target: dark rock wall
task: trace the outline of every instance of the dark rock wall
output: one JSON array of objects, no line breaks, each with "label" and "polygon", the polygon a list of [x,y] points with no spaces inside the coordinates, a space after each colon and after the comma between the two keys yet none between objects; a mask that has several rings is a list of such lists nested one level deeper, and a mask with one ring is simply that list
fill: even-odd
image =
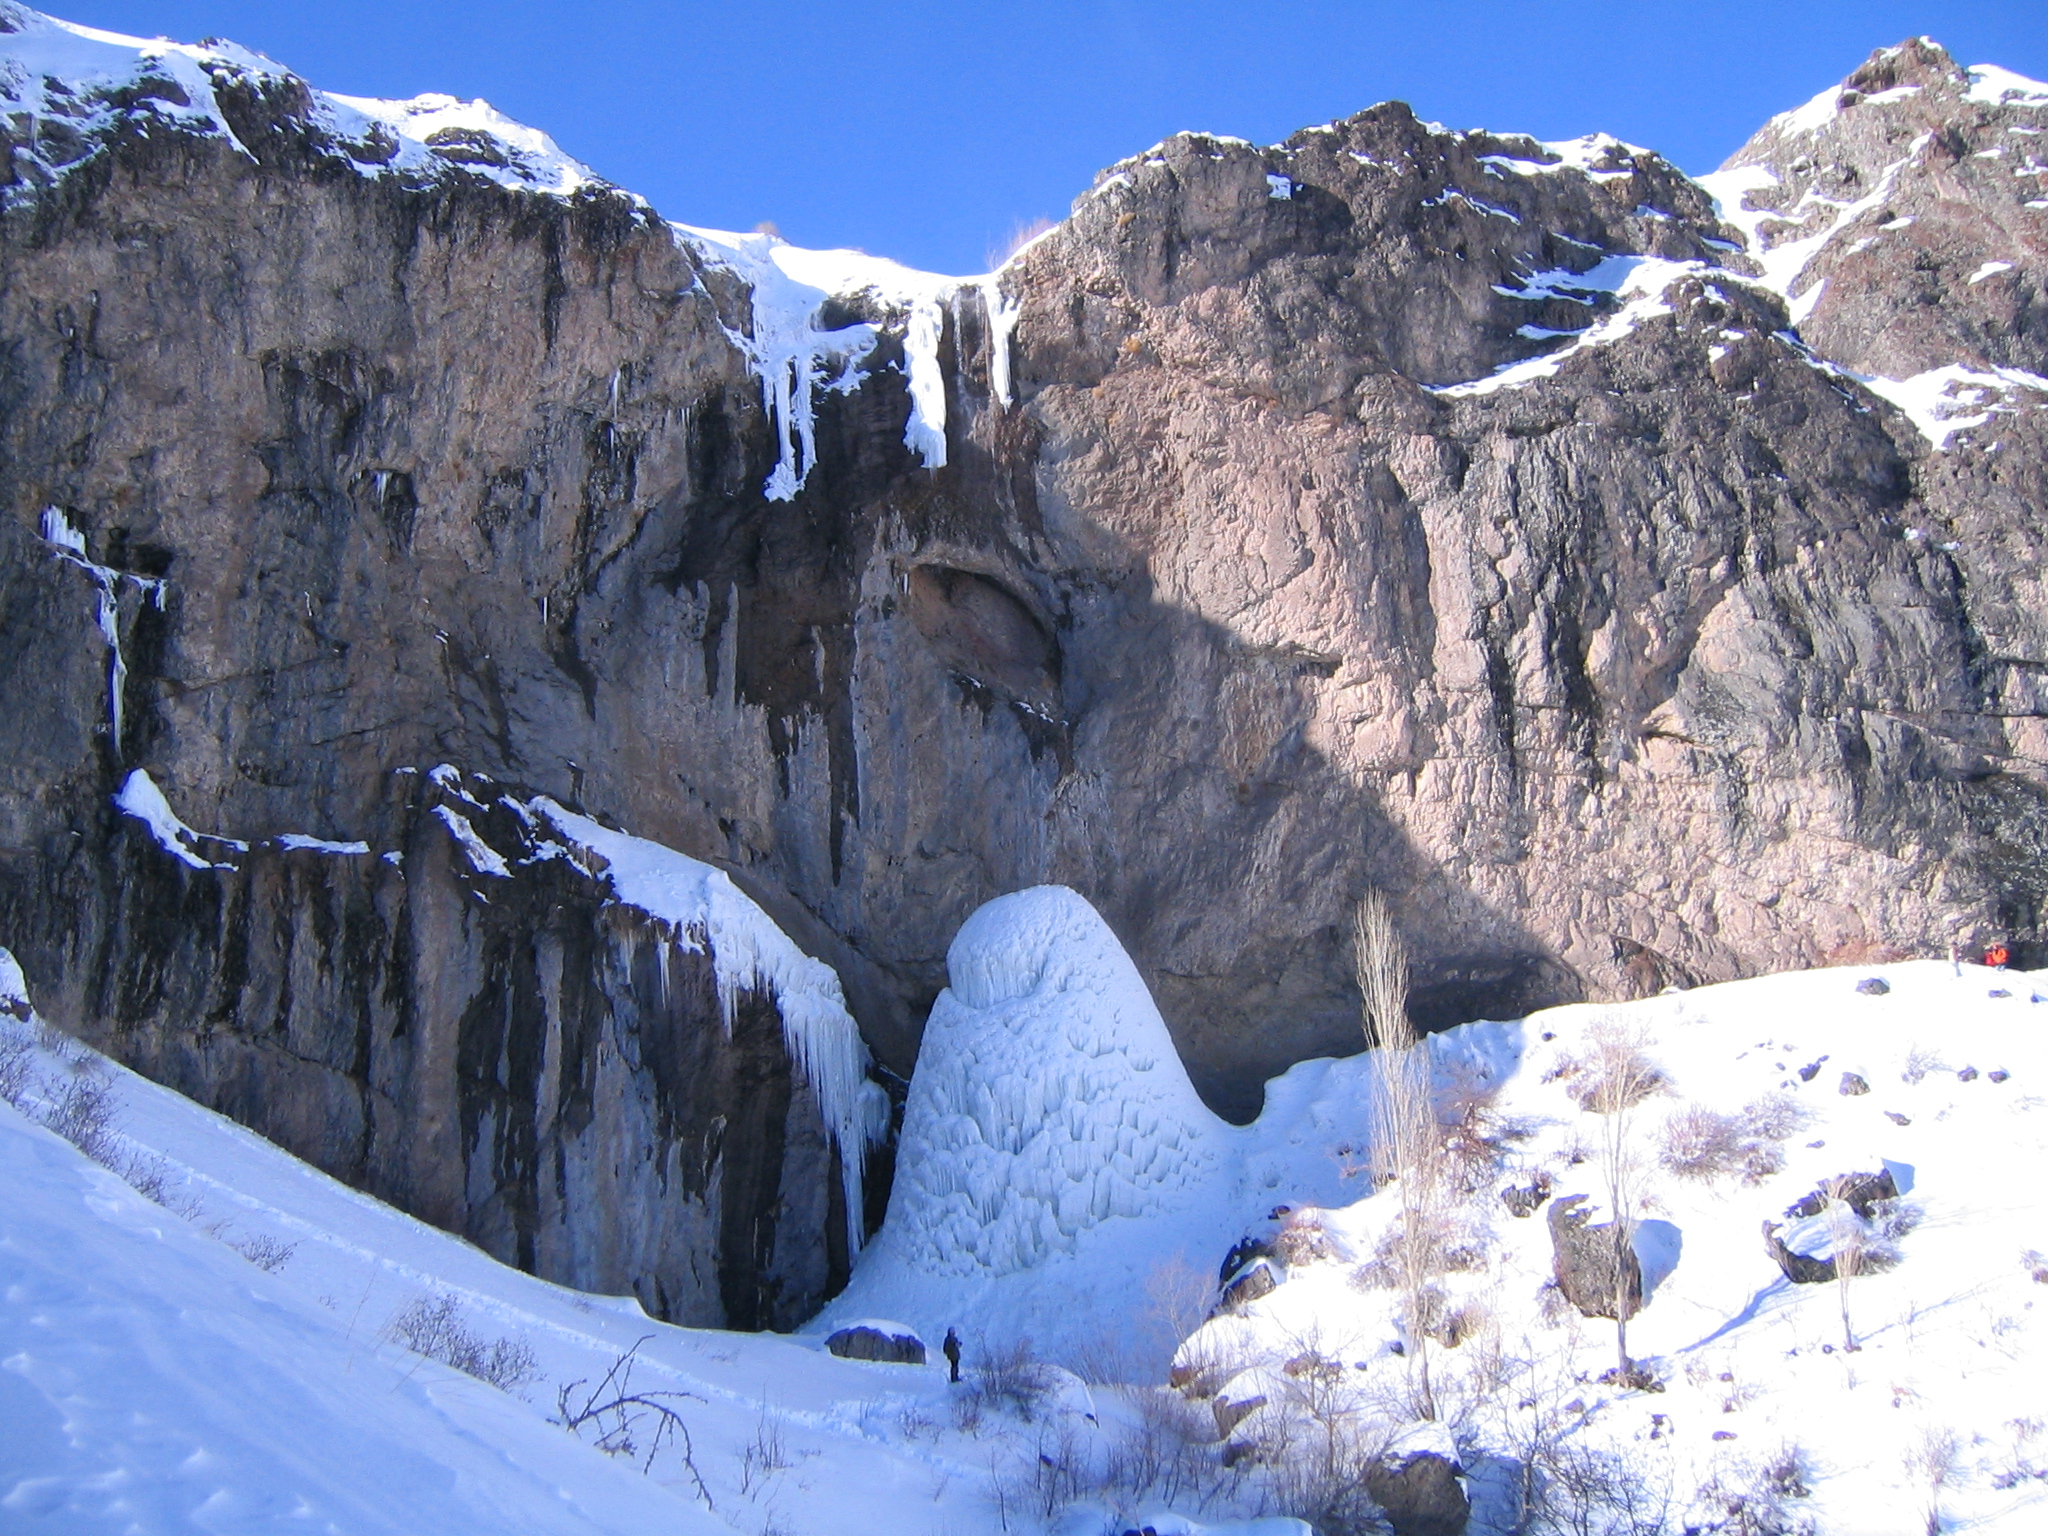
[{"label": "dark rock wall", "polygon": [[[1222,1110],[1249,1114],[1269,1072],[1358,1042],[1344,936],[1348,907],[1369,884],[1389,891],[1418,955],[1417,1016],[1432,1025],[1990,931],[2035,942],[2043,852],[2038,418],[2014,414],[2005,447],[1935,453],[1898,414],[1788,341],[1777,296],[1703,268],[1625,334],[1522,389],[1433,393],[1544,351],[1615,304],[1530,295],[1531,274],[1629,253],[1747,269],[1705,194],[1655,157],[1600,143],[1563,168],[1529,141],[1435,132],[1393,104],[1267,150],[1187,136],[1117,168],[1002,278],[1022,307],[1010,354],[1017,404],[989,399],[991,329],[971,291],[947,311],[948,466],[927,472],[902,445],[906,390],[887,336],[861,390],[819,397],[818,460],[795,500],[763,499],[775,441],[739,349],[748,296],[623,197],[550,201],[452,177],[413,189],[336,167],[279,100],[242,103],[256,160],[169,133],[130,139],[7,213],[0,243],[0,708],[0,921],[56,1015],[349,1170],[562,1276],[616,1263],[735,1316],[784,1317],[831,1272],[829,1191],[806,1115],[770,1105],[787,1069],[693,1064],[725,1087],[664,1111],[652,1086],[592,1092],[592,1135],[689,1161],[707,1124],[783,1141],[693,1239],[634,1235],[637,1193],[591,1230],[550,1220],[545,1082],[530,1058],[550,987],[644,1045],[647,1001],[629,946],[575,917],[484,915],[428,862],[402,876],[261,855],[231,880],[246,918],[219,917],[104,807],[123,767],[147,765],[191,824],[251,838],[291,830],[411,848],[420,811],[391,773],[440,760],[529,785],[730,870],[804,947],[833,964],[877,1053],[907,1073],[953,929],[982,900],[1039,880],[1070,883],[1099,905],[1152,984],[1199,1087]],[[375,1053],[293,991],[282,1016],[326,1043],[287,1051],[272,1039],[286,970],[225,989],[234,923],[382,945],[434,915],[428,960],[405,960],[419,1038]],[[125,587],[126,728],[109,740],[92,582],[34,536],[47,504],[67,507],[98,561],[168,582],[162,611]],[[377,1105],[451,1155],[416,1168],[373,1166]],[[802,1262],[761,1234],[771,1185],[819,1218]],[[736,1244],[757,1255],[754,1302],[719,1278]],[[126,935],[153,924],[188,937],[176,964]],[[154,984],[149,1023],[125,1023],[116,1000]]]}]

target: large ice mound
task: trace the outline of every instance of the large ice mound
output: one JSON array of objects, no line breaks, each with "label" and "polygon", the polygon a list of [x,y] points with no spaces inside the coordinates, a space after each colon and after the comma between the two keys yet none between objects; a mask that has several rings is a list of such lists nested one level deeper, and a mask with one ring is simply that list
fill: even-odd
[{"label": "large ice mound", "polygon": [[926,1328],[951,1326],[965,1309],[993,1331],[1035,1331],[1043,1344],[1060,1332],[1057,1313],[1085,1295],[1142,1277],[1151,1250],[1185,1237],[1203,1256],[1230,1219],[1220,1208],[1238,1183],[1234,1134],[1198,1098],[1142,978],[1115,936],[1086,900],[1068,888],[1049,886],[1016,892],[985,904],[962,927],[948,952],[949,983],[931,1012],[908,1096],[889,1215],[845,1294],[820,1323],[880,1308]]},{"label": "large ice mound", "polygon": [[1158,1217],[1223,1172],[1222,1125],[1197,1097],[1141,977],[1113,933],[1083,898],[1064,887],[1038,887],[991,901],[964,923],[948,953],[949,987],[933,1008],[906,1109],[890,1223],[900,1235],[900,1258],[929,1274],[1014,1274],[1076,1247],[1112,1217]]}]

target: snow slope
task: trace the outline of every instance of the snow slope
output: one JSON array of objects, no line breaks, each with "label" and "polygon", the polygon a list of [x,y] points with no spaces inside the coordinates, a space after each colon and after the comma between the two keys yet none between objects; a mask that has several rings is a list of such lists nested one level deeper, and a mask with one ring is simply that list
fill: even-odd
[{"label": "snow slope", "polygon": [[[1658,1505],[1648,1529],[1728,1529],[1739,1506],[1759,1528],[1877,1536],[1922,1527],[1929,1507],[1978,1531],[2033,1532],[2048,1518],[2048,1436],[2038,1384],[2048,1325],[2048,978],[1919,962],[1772,976],[1624,1005],[1556,1009],[1519,1022],[1470,1024],[1431,1038],[1428,1049],[1457,1190],[1443,1219],[1452,1262],[1431,1282],[1447,1347],[1432,1349],[1443,1426],[1428,1431],[1465,1463],[1478,1531],[1517,1530],[1528,1486],[1592,1467]],[[1193,1274],[1206,1311],[1226,1248],[1245,1235],[1280,1285],[1216,1313],[1178,1352],[1247,1450],[1300,1444],[1304,1416],[1340,1411],[1397,1443],[1418,1444],[1400,1301],[1386,1266],[1398,1200],[1371,1192],[1367,1138],[1377,1074],[1372,1055],[1302,1064],[1271,1084],[1260,1121],[1239,1131],[1212,1120],[1191,1097],[1149,998],[1112,935],[1073,892],[1041,888],[991,902],[962,928],[912,1085],[889,1220],[823,1327],[871,1312],[938,1329],[1030,1332],[1053,1356],[1089,1369],[1159,1322],[1161,1274]],[[1595,1222],[1609,1221],[1598,1154],[1607,1120],[1580,1107],[1604,1039],[1638,1049],[1660,1080],[1626,1125],[1637,1188],[1628,1213],[1650,1300],[1629,1328],[1630,1357],[1655,1377],[1652,1391],[1598,1380],[1616,1361],[1613,1324],[1580,1316],[1555,1290],[1547,1205],[1518,1216],[1502,1191],[1585,1196]],[[1792,1284],[1764,1246],[1767,1220],[1794,1252],[1823,1259],[1853,1229],[1872,1256],[1844,1299],[1835,1284]],[[1863,1221],[1789,1211],[1835,1176],[1889,1172],[1901,1196]],[[1621,1516],[1604,1505],[1583,1516],[1592,1531]]]},{"label": "snow slope", "polygon": [[[1439,1278],[1444,1309],[1468,1334],[1457,1348],[1435,1350],[1440,1389],[1475,1486],[1475,1529],[1512,1529],[1516,1502],[1502,1462],[1547,1435],[1604,1458],[1661,1502],[1668,1529],[1719,1529],[1735,1496],[1753,1501],[1771,1463],[1792,1465],[1804,1496],[1774,1494],[1788,1529],[1873,1536],[1922,1529],[1930,1509],[1959,1529],[2020,1533],[2048,1528],[2048,1442],[2039,1381],[2048,1333],[2048,978],[1923,962],[1778,975],[1621,1006],[1556,1009],[1517,1023],[1467,1025],[1431,1040],[1441,1112],[1464,1133],[1471,1190],[1451,1219],[1470,1266]],[[1498,1192],[1547,1179],[1556,1197],[1585,1193],[1603,1223],[1599,1117],[1575,1102],[1603,1029],[1631,1035],[1667,1081],[1632,1117],[1640,1174],[1637,1250],[1667,1272],[1629,1328],[1630,1351],[1660,1382],[1648,1393],[1599,1383],[1616,1356],[1612,1323],[1582,1318],[1549,1288],[1553,1250],[1542,1212],[1518,1219]],[[1211,1326],[1190,1351],[1233,1350],[1245,1372],[1225,1397],[1272,1396],[1278,1364],[1310,1351],[1345,1363],[1361,1394],[1400,1397],[1409,1383],[1396,1292],[1360,1273],[1383,1248],[1395,1202],[1382,1197],[1293,1217],[1318,1240],[1277,1290]],[[1829,1218],[1798,1222],[1786,1210],[1832,1176],[1890,1170],[1903,1193],[1888,1221],[1895,1264],[1852,1280],[1847,1304],[1856,1351],[1847,1352],[1837,1285],[1790,1283],[1766,1253],[1760,1227],[1772,1220],[1795,1252],[1830,1254]],[[1748,1105],[1791,1129],[1759,1140],[1756,1167],[1688,1179],[1666,1163],[1691,1110],[1741,1120]],[[1873,977],[1890,989],[1873,997],[1856,988]]]},{"label": "snow slope", "polygon": [[[1180,1499],[1216,1531],[1301,1531],[1249,1517],[1284,1510],[1309,1411],[1371,1429],[1401,1454],[1432,1446],[1462,1461],[1477,1533],[1516,1530],[1524,1498],[1593,1500],[1584,1530],[1621,1529],[1621,1488],[1640,1530],[1768,1530],[1882,1536],[1926,1526],[2022,1534],[2048,1518],[2048,1439],[2038,1385],[2048,1293],[2048,978],[1923,962],[1800,973],[1450,1030],[1428,1045],[1460,1195],[1445,1218],[1457,1258],[1437,1278],[1440,1340],[1429,1352],[1443,1422],[1418,1428],[1385,1244],[1398,1202],[1369,1188],[1372,1056],[1304,1063],[1272,1083],[1255,1126],[1225,1127],[1194,1100],[1143,987],[1100,920],[1071,892],[1036,889],[993,902],[962,928],[906,1125],[896,1201],[833,1316],[885,1315],[968,1339],[970,1374],[833,1359],[811,1338],[693,1332],[649,1322],[631,1300],[584,1296],[538,1281],[315,1173],[242,1129],[45,1031],[31,1015],[18,969],[0,952],[0,1097],[0,1188],[0,1510],[21,1530],[418,1530],[1033,1531],[1091,1535],[1113,1516],[1192,1532],[1117,1455],[1156,1425],[1163,1390],[1096,1386],[1042,1367],[1012,1407],[973,1370],[1025,1326],[1098,1375],[1141,1381],[1164,1361],[1136,1344],[1169,1323],[1198,1372],[1191,1409],[1229,1429],[1234,1468],[1196,1437],[1208,1478]],[[1640,1172],[1631,1214],[1651,1284],[1628,1340],[1653,1389],[1599,1379],[1615,1359],[1612,1324],[1582,1317],[1555,1292],[1545,1211],[1519,1217],[1502,1190],[1601,1197],[1601,1118],[1580,1105],[1600,1039],[1628,1041],[1660,1075],[1628,1127]],[[634,1389],[677,1393],[703,1489],[671,1446],[644,1472],[554,1424],[562,1385],[596,1379],[639,1340]],[[1766,1220],[1798,1251],[1825,1257],[1841,1225],[1787,1215],[1830,1176],[1885,1170],[1902,1194],[1862,1229],[1878,1262],[1840,1290],[1788,1282],[1763,1246]],[[504,1393],[402,1348],[393,1323],[441,1297],[474,1336],[529,1352],[529,1377]],[[39,1126],[97,1081],[113,1108],[96,1153],[159,1198],[154,1204]],[[1214,1308],[1222,1251],[1253,1238],[1276,1288]]]},{"label": "snow slope", "polygon": [[[0,949],[0,1101],[0,1167],[0,1529],[57,1534],[307,1530],[378,1533],[784,1532],[786,1536],[905,1536],[1043,1525],[1024,1511],[1044,1434],[1103,1440],[1115,1402],[1051,1381],[1028,1421],[993,1408],[968,1415],[939,1358],[924,1368],[835,1359],[814,1340],[681,1329],[650,1321],[632,1299],[582,1295],[520,1273],[303,1165],[248,1131],[67,1041],[34,1018],[18,966]],[[596,1381],[637,1343],[631,1390],[664,1394],[686,1424],[701,1485],[672,1444],[650,1449],[643,1420],[633,1456],[609,1456],[558,1423],[560,1388]],[[504,1392],[402,1347],[391,1326],[423,1300],[443,1300],[476,1339],[524,1347],[528,1378]],[[92,1141],[100,1158],[155,1194],[155,1202],[42,1127],[81,1083],[101,1085],[112,1119]],[[1168,1536],[1307,1536],[1301,1524],[1284,1518],[1200,1525],[1152,1504],[1140,1517]]]}]

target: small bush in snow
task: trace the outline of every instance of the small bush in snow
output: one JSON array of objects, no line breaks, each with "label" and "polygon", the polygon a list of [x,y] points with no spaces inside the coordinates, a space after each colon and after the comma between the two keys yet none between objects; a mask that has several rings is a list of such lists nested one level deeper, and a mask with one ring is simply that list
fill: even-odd
[{"label": "small bush in snow", "polygon": [[1106,1490],[1128,1505],[1154,1500],[1170,1505],[1187,1501],[1203,1507],[1237,1483],[1239,1474],[1221,1465],[1214,1415],[1171,1389],[1151,1389],[1140,1392],[1133,1401],[1134,1423],[1112,1444],[1105,1472]]},{"label": "small bush in snow", "polygon": [[532,1349],[525,1341],[505,1338],[487,1340],[467,1326],[459,1300],[445,1293],[418,1298],[394,1318],[388,1328],[389,1337],[416,1353],[429,1357],[509,1393],[538,1378],[539,1370]]},{"label": "small bush in snow", "polygon": [[18,1108],[22,1107],[35,1076],[32,1048],[26,1040],[10,1038],[0,1042],[0,1099]]},{"label": "small bush in snow", "polygon": [[1759,1462],[1739,1460],[1724,1468],[1698,1490],[1697,1501],[1713,1522],[1706,1528],[1730,1536],[1809,1536],[1816,1529],[1812,1518],[1794,1506],[1809,1496],[1802,1451],[1788,1444]]},{"label": "small bush in snow", "polygon": [[250,1262],[266,1272],[274,1273],[283,1268],[295,1254],[298,1243],[288,1243],[270,1236],[260,1234],[254,1237],[229,1244]]},{"label": "small bush in snow", "polygon": [[91,1062],[77,1062],[65,1078],[56,1085],[44,1111],[44,1125],[94,1160],[112,1168],[116,1142],[116,1101],[105,1072]]},{"label": "small bush in snow", "polygon": [[1696,1103],[1677,1110],[1664,1124],[1660,1161],[1665,1170],[1678,1177],[1703,1182],[1736,1176],[1751,1186],[1783,1170],[1784,1161],[1781,1142],[1800,1128],[1806,1118],[1800,1105],[1783,1098],[1766,1098],[1751,1103],[1735,1114],[1723,1114]]},{"label": "small bush in snow", "polygon": [[998,1346],[982,1346],[969,1370],[962,1399],[973,1406],[965,1416],[978,1423],[982,1411],[1005,1412],[1030,1423],[1037,1415],[1041,1405],[1055,1386],[1053,1370],[1036,1358],[1030,1339],[1020,1339]]}]

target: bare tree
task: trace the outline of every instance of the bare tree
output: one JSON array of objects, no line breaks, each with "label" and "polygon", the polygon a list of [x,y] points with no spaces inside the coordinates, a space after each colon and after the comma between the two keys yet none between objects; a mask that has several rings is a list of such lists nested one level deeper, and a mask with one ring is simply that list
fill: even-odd
[{"label": "bare tree", "polygon": [[1377,1048],[1379,1090],[1375,1104],[1377,1173],[1394,1186],[1399,1202],[1398,1282],[1402,1293],[1404,1343],[1419,1418],[1437,1418],[1429,1361],[1430,1281],[1439,1266],[1445,1187],[1442,1137],[1436,1114],[1428,1056],[1407,1013],[1410,956],[1381,894],[1372,890],[1354,911],[1354,963],[1364,1006],[1366,1043]]},{"label": "bare tree", "polygon": [[1594,1051],[1586,1074],[1574,1092],[1582,1108],[1600,1117],[1599,1164],[1611,1217],[1613,1311],[1616,1327],[1618,1377],[1627,1380],[1634,1372],[1627,1345],[1627,1321],[1641,1303],[1639,1265],[1633,1250],[1635,1208],[1640,1201],[1638,1153],[1634,1131],[1634,1110],[1665,1084],[1664,1076],[1647,1054],[1648,1042],[1640,1030],[1609,1018],[1594,1025],[1588,1034]]}]

